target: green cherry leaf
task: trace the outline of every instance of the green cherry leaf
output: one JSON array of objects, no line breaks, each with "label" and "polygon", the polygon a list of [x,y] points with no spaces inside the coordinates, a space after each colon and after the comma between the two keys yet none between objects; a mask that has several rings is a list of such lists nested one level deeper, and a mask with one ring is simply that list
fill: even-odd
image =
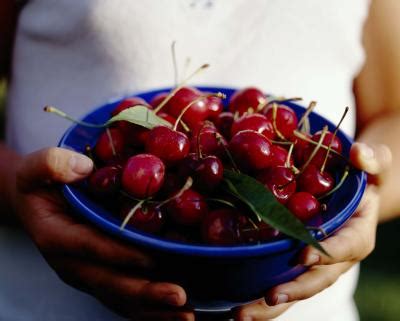
[{"label": "green cherry leaf", "polygon": [[325,250],[310,233],[301,221],[294,216],[286,207],[277,201],[272,193],[262,184],[252,177],[247,175],[229,170],[224,170],[224,182],[223,187],[230,193],[248,205],[251,210],[259,217],[269,225],[285,234],[312,246],[324,253],[324,254],[329,255]]},{"label": "green cherry leaf", "polygon": [[110,119],[105,123],[105,126],[109,126],[112,123],[118,121],[127,121],[140,126],[150,129],[160,125],[168,127],[172,127],[172,125],[168,122],[162,118],[156,115],[152,110],[145,106],[137,105],[126,109],[122,111],[118,114]]}]

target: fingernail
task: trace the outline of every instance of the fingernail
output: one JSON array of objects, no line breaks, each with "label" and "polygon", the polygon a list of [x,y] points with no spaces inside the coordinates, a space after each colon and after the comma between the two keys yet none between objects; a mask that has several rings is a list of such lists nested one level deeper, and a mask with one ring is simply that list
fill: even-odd
[{"label": "fingernail", "polygon": [[278,294],[276,297],[275,305],[276,304],[280,304],[288,302],[288,298],[289,299],[287,294]]},{"label": "fingernail", "polygon": [[92,160],[85,156],[80,154],[77,154],[72,156],[69,160],[69,164],[71,169],[76,173],[82,175],[90,173],[93,167],[93,163]]},{"label": "fingernail", "polygon": [[357,143],[359,144],[360,152],[361,156],[366,160],[370,160],[374,158],[375,156],[374,150],[368,145],[364,143]]},{"label": "fingernail", "polygon": [[316,254],[312,254],[308,256],[304,262],[303,265],[308,266],[310,266],[319,262],[320,258],[320,256]]},{"label": "fingernail", "polygon": [[173,293],[171,294],[167,294],[167,295],[163,297],[163,301],[164,301],[168,304],[176,306],[177,304],[178,306],[178,302],[179,298],[177,294]]}]

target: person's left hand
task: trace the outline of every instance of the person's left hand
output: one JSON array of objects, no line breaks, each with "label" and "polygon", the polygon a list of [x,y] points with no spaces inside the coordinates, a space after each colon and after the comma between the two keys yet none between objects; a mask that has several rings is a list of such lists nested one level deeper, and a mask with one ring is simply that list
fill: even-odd
[{"label": "person's left hand", "polygon": [[385,171],[391,164],[391,153],[388,147],[383,145],[371,146],[361,143],[354,143],[350,153],[351,162],[354,166],[363,170],[369,174],[369,183],[374,183],[369,185],[358,208],[350,220],[336,233],[320,243],[331,256],[327,256],[310,246],[306,247],[300,254],[299,263],[309,266],[309,270],[292,281],[276,286],[267,293],[265,298],[254,303],[237,308],[234,320],[247,321],[267,320],[276,318],[289,308],[296,301],[309,298],[332,285],[338,278],[355,264],[363,259],[371,253],[375,245],[376,228],[378,223],[379,211],[379,198],[378,189],[384,178]]}]

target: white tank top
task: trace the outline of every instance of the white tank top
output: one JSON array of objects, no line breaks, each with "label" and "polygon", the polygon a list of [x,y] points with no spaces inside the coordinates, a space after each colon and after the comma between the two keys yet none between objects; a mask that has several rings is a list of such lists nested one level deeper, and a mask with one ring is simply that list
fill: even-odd
[{"label": "white tank top", "polygon": [[[211,67],[193,80],[193,84],[241,87],[253,85],[275,95],[300,96],[307,102],[312,99],[318,101],[318,112],[337,122],[345,106],[350,106],[351,112],[342,127],[351,135],[354,131],[355,112],[352,91],[352,81],[362,64],[364,56],[361,44],[362,26],[368,11],[368,0],[341,0],[333,1],[305,0],[301,1],[279,0],[157,0],[137,1],[115,0],[35,0],[27,3],[20,15],[14,53],[13,70],[8,103],[7,124],[7,143],[24,154],[46,146],[54,146],[70,124],[64,120],[43,113],[42,107],[47,104],[55,105],[78,118],[92,108],[113,98],[144,90],[173,85],[173,74],[170,45],[175,40],[179,68],[182,74],[187,56],[191,58],[191,70],[204,63],[210,63]],[[63,284],[45,262],[28,238],[21,232],[2,227],[0,233],[0,320],[40,321],[61,320],[121,320],[94,299]],[[330,288],[310,299],[295,305],[278,320],[319,320],[323,310],[324,320],[358,320],[351,300],[358,272],[355,267]]]}]

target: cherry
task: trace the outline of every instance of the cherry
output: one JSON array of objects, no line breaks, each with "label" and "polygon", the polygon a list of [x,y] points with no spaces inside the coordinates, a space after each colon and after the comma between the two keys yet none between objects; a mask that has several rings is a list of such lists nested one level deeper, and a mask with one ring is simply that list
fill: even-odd
[{"label": "cherry", "polygon": [[165,167],[162,161],[156,156],[149,154],[139,154],[129,158],[122,172],[122,185],[125,191],[134,197],[142,199],[154,195],[161,187],[164,181]]},{"label": "cherry", "polygon": [[235,114],[236,112],[240,115],[245,114],[243,113],[247,112],[251,107],[255,112],[260,103],[266,102],[266,97],[263,92],[258,89],[253,87],[248,87],[250,88],[245,88],[241,90],[236,91],[231,97],[229,103],[229,110]]},{"label": "cherry", "polygon": [[259,170],[265,169],[270,166],[271,160],[271,145],[272,145],[266,137],[255,131],[249,130],[245,130],[237,133],[231,140],[229,144],[229,150],[240,169],[244,171]]},{"label": "cherry", "polygon": [[167,92],[161,92],[156,95],[151,99],[150,104],[153,108],[155,108],[170,94]]},{"label": "cherry", "polygon": [[189,226],[198,225],[202,220],[208,211],[207,203],[202,195],[195,191],[189,188],[173,199],[167,203],[167,210],[172,219],[177,223],[185,226]]},{"label": "cherry", "polygon": [[[288,151],[284,148],[280,146],[276,145],[272,145],[271,148],[271,154],[272,152],[271,159],[271,166],[285,166],[288,156]],[[293,159],[291,156],[289,159],[289,166],[293,166]]]},{"label": "cherry", "polygon": [[106,163],[116,159],[120,157],[125,147],[125,137],[121,130],[117,128],[107,128],[100,136],[95,146],[94,151],[96,156],[102,161]]},{"label": "cherry", "polygon": [[[342,150],[342,144],[339,138],[335,136],[331,132],[327,131],[324,137],[322,144],[328,147],[331,144],[331,150],[341,154]],[[328,151],[324,148],[320,148],[316,154],[310,162],[320,168],[321,168],[325,161],[326,155]],[[326,166],[328,168],[333,168],[339,162],[338,156],[331,152],[330,152],[327,159]],[[306,148],[304,152],[304,157],[306,161],[311,155],[315,147],[315,144],[309,144],[307,148]],[[318,131],[312,136],[312,140],[316,142],[320,140],[323,131]]]},{"label": "cherry", "polygon": [[297,192],[292,195],[289,199],[286,205],[289,210],[298,218],[302,221],[306,221],[308,220],[320,212],[320,204],[318,200],[311,194],[306,192]]},{"label": "cherry", "polygon": [[273,193],[276,198],[280,203],[285,204],[291,196],[295,193],[296,189],[296,182],[295,177],[291,169],[283,166],[276,166],[261,172],[256,178],[267,187]]},{"label": "cherry", "polygon": [[310,193],[316,197],[322,196],[334,188],[334,180],[331,174],[325,171],[323,172],[313,164],[309,164],[298,178],[297,181],[299,190]]},{"label": "cherry", "polygon": [[169,122],[172,125],[174,125],[176,121],[176,119],[172,116],[166,113],[161,111],[156,115],[158,116]]},{"label": "cherry", "polygon": [[239,213],[233,209],[226,209],[221,209],[212,211],[207,214],[203,220],[201,228],[203,241],[209,244],[216,245],[224,245],[222,246],[238,244],[239,242],[238,228],[239,218]]},{"label": "cherry", "polygon": [[226,152],[225,151],[226,146],[228,145],[226,141],[222,136],[218,134],[217,130],[211,126],[207,126],[202,128],[198,134],[193,136],[191,140],[191,151],[197,153],[201,155],[216,155],[220,157],[224,156]]},{"label": "cherry", "polygon": [[[166,172],[163,185],[162,186],[157,195],[157,197],[161,199],[165,199],[170,197],[176,194],[182,187],[184,182],[183,181],[182,177],[177,175],[176,173]],[[183,178],[187,178],[188,175]]]},{"label": "cherry", "polygon": [[275,120],[275,129],[287,139],[290,139],[293,135],[293,131],[297,128],[298,120],[296,115],[294,111],[290,108],[284,105],[276,105],[276,115],[274,120],[274,106],[269,106],[264,112],[266,116],[272,123],[274,125]]},{"label": "cherry", "polygon": [[274,130],[271,121],[267,119],[264,115],[258,114],[253,114],[247,115],[247,114],[242,116],[233,122],[231,129],[231,138],[240,131],[245,130],[253,130],[263,135],[269,139],[273,139],[275,136]]},{"label": "cherry", "polygon": [[145,148],[146,152],[155,155],[161,159],[168,165],[175,163],[185,158],[189,152],[190,146],[189,140],[186,135],[180,132],[176,131],[164,126],[156,126],[149,132],[148,137],[146,141]]},{"label": "cherry", "polygon": [[189,176],[192,176],[199,164],[199,159],[198,154],[190,152],[177,166],[177,175],[183,179],[185,179]]},{"label": "cherry", "polygon": [[223,106],[222,99],[219,97],[214,96],[210,96],[206,98],[206,104],[208,111],[208,119],[213,120],[217,118],[221,113],[222,112],[224,107]]},{"label": "cherry", "polygon": [[88,186],[89,190],[93,195],[98,196],[105,196],[112,195],[118,192],[120,188],[121,182],[121,171],[122,173],[121,167],[117,166],[106,166],[96,170],[89,176],[88,181]]},{"label": "cherry", "polygon": [[226,139],[230,139],[231,128],[234,121],[234,117],[233,113],[229,112],[222,112],[222,113],[218,115],[218,117],[214,119],[215,126],[216,126],[218,130]]},{"label": "cherry", "polygon": [[[162,211],[158,208],[154,206],[150,205],[143,205],[134,211],[132,216],[129,220],[127,224],[136,228],[142,231],[150,233],[156,233],[160,232],[164,222],[164,217]],[[127,215],[129,215],[131,210],[134,208],[134,204],[129,203],[124,206],[123,205],[120,215],[123,220]]]},{"label": "cherry", "polygon": [[[194,88],[188,87],[183,87],[175,93],[175,94],[170,100],[165,108],[167,113],[177,118],[181,113],[183,109],[187,106],[193,101],[201,96],[201,92]],[[198,121],[205,120],[208,116],[208,109],[206,103],[206,98],[205,98],[198,101],[191,106],[185,113],[182,118],[185,124],[186,124],[190,127],[195,126]]]},{"label": "cherry", "polygon": [[277,237],[280,235],[280,232],[269,225],[263,221],[260,222],[258,221],[251,223],[248,217],[244,215],[240,215],[238,229],[240,241],[243,243],[256,243],[262,241],[267,241]]},{"label": "cherry", "polygon": [[111,113],[112,116],[116,116],[118,114],[122,111],[131,107],[133,107],[137,105],[144,105],[142,106],[150,107],[148,103],[143,99],[139,97],[131,97],[125,99],[117,105],[117,106]]},{"label": "cherry", "polygon": [[194,171],[194,178],[195,186],[199,189],[203,191],[209,192],[213,190],[222,181],[223,175],[223,166],[221,161],[215,156],[208,156],[198,160],[198,164]]},{"label": "cherry", "polygon": [[[300,138],[296,138],[294,141],[294,152],[293,152],[296,165],[300,166],[306,162],[307,161],[306,154],[306,150],[307,150],[310,143],[306,140]],[[301,133],[304,135],[309,139],[311,139],[312,135],[305,133]]]}]

